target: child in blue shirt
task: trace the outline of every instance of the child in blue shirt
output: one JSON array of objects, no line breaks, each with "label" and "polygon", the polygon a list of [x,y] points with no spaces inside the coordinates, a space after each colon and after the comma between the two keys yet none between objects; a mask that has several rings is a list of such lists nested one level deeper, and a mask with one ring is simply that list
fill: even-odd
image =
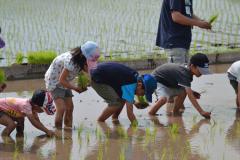
[{"label": "child in blue shirt", "polygon": [[92,81],[91,83],[94,90],[108,103],[108,107],[104,110],[97,120],[103,122],[111,116],[112,116],[112,119],[117,120],[120,113],[125,103],[127,107],[127,114],[129,119],[132,123],[136,122],[136,118],[133,112],[134,97],[135,95],[140,96],[146,96],[146,98],[150,103],[152,100],[152,94],[157,87],[157,83],[153,76],[147,74],[139,76],[138,72],[124,65],[116,63],[109,62],[107,63],[102,63],[97,66],[97,68],[91,71],[91,77]]}]

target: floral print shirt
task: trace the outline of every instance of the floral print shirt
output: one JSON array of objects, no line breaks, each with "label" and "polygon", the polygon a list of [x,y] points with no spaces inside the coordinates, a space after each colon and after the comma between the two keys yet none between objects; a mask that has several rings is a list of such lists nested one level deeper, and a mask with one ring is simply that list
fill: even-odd
[{"label": "floral print shirt", "polygon": [[81,69],[81,68],[78,67],[74,65],[72,61],[71,62],[72,55],[70,52],[66,52],[56,57],[51,64],[49,68],[45,74],[45,81],[46,89],[49,91],[53,91],[56,87],[65,88],[60,84],[59,79],[59,78],[61,74],[63,69],[67,69],[69,72],[69,74],[67,78],[67,81],[71,81],[77,76]]}]

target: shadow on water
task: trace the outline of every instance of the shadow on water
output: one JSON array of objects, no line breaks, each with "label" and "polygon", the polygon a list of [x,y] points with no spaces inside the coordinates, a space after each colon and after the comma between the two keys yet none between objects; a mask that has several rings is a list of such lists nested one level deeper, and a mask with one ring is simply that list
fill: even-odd
[{"label": "shadow on water", "polygon": [[[201,160],[210,159],[214,160],[225,159],[240,159],[240,133],[239,112],[236,112],[235,101],[235,94],[228,81],[226,74],[215,74],[204,76],[198,79],[194,78],[192,86],[195,90],[202,92],[200,103],[205,110],[212,111],[212,120],[204,120],[196,111],[187,98],[185,104],[186,110],[182,116],[174,117],[166,115],[166,106],[163,106],[157,117],[149,117],[146,110],[133,109],[139,122],[139,127],[131,127],[124,109],[117,123],[110,120],[105,123],[98,123],[95,121],[106,105],[100,97],[90,88],[85,92],[81,94],[74,93],[73,101],[75,106],[74,113],[74,128],[71,130],[56,131],[58,136],[54,138],[49,138],[45,136],[31,125],[27,119],[25,125],[24,138],[19,138],[15,137],[16,131],[12,133],[10,138],[0,137],[0,160],[17,159],[38,159],[63,160],[72,159],[107,160],[118,159],[122,160],[126,159],[131,160],[135,159],[142,160],[150,159],[163,160]],[[44,83],[42,79],[36,80],[12,81],[8,82],[8,89],[3,93],[1,93],[1,97],[21,97],[30,98],[34,89],[44,87]],[[54,123],[54,116],[46,116],[44,113],[39,115],[40,119],[48,128],[53,129]],[[212,66],[212,70],[225,72],[229,65],[221,65],[220,67]],[[0,133],[3,128],[0,124]]]}]

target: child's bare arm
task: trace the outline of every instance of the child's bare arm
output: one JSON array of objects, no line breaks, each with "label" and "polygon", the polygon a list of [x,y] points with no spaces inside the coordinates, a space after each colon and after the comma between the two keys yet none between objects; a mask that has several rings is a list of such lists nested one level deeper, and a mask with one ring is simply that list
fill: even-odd
[{"label": "child's bare arm", "polygon": [[38,129],[46,133],[47,135],[52,136],[54,135],[54,132],[50,130],[49,130],[41,123],[37,114],[37,113],[32,112],[34,113],[32,114],[27,115],[28,118],[32,125]]},{"label": "child's bare arm", "polygon": [[206,118],[210,118],[211,114],[211,112],[205,112],[201,107],[197,101],[195,97],[191,88],[185,88],[187,94],[189,98],[189,99],[198,112],[204,117]]},{"label": "child's bare arm", "polygon": [[238,87],[237,98],[237,107],[240,108],[240,83],[238,83]]},{"label": "child's bare arm", "polygon": [[126,102],[127,111],[127,115],[128,117],[131,122],[132,123],[136,123],[137,121],[137,120],[133,112],[133,104],[132,104],[128,102]]}]

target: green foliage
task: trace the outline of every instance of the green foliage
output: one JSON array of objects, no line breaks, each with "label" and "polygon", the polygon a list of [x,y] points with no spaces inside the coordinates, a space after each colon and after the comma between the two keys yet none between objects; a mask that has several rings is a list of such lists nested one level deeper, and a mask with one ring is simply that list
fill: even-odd
[{"label": "green foliage", "polygon": [[128,137],[127,133],[122,126],[118,126],[116,129],[117,133],[120,138],[127,139]]},{"label": "green foliage", "polygon": [[57,55],[58,54],[54,51],[37,51],[35,52],[28,52],[27,55],[27,59],[29,64],[50,64]]},{"label": "green foliage", "polygon": [[149,106],[149,104],[145,96],[135,96],[135,101],[134,105],[139,109],[144,109]]},{"label": "green foliage", "polygon": [[18,64],[22,64],[23,62],[24,57],[23,53],[20,52],[16,54],[16,63]]},{"label": "green foliage", "polygon": [[210,25],[211,24],[217,20],[218,16],[218,14],[214,14],[216,15],[212,15],[209,20]]},{"label": "green foliage", "polygon": [[124,148],[122,148],[119,156],[119,160],[125,160],[127,158],[125,156],[125,152]]},{"label": "green foliage", "polygon": [[0,69],[0,83],[4,83],[6,79],[5,76],[5,72],[4,71]]},{"label": "green foliage", "polygon": [[178,124],[174,123],[171,125],[170,126],[170,133],[173,135],[177,135],[179,132],[179,128]]},{"label": "green foliage", "polygon": [[87,73],[86,73],[82,71],[81,71],[79,75],[78,76],[78,86],[83,89],[86,89],[87,87],[90,83],[90,78]]}]

